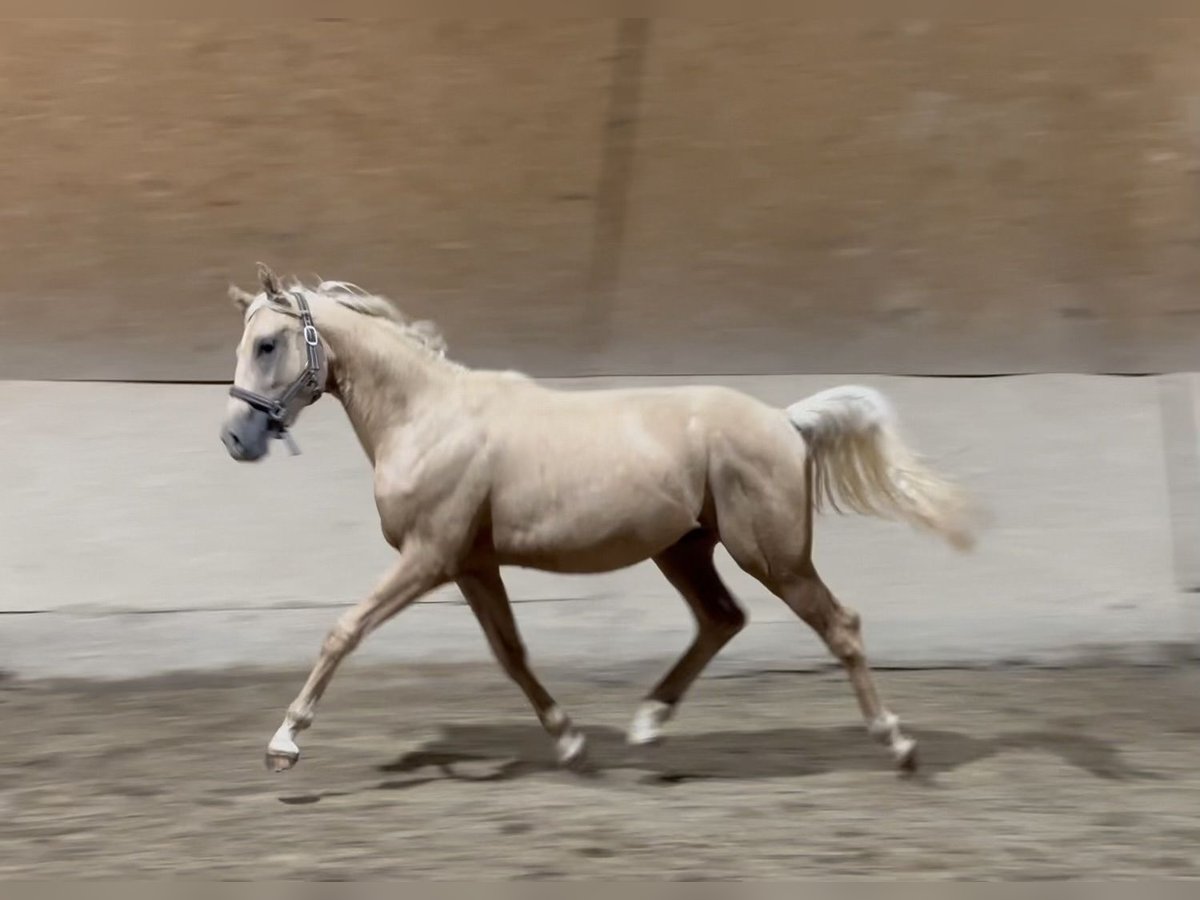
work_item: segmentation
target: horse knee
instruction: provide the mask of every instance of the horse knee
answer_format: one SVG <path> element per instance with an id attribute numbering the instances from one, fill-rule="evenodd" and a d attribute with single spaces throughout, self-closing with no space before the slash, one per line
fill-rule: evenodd
<path id="1" fill-rule="evenodd" d="M 343 616 L 327 634 L 322 645 L 322 652 L 327 655 L 334 656 L 341 656 L 352 651 L 360 642 L 362 637 L 362 626 L 355 620 L 349 620 Z"/>
<path id="2" fill-rule="evenodd" d="M 826 640 L 831 650 L 840 661 L 847 665 L 858 665 L 865 659 L 864 645 L 861 636 L 861 617 L 854 611 L 844 611 L 842 615 L 836 616 L 826 636 Z"/>

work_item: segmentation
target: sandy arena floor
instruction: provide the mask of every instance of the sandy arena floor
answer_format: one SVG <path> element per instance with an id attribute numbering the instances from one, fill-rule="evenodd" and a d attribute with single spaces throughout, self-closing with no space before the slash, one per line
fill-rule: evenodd
<path id="1" fill-rule="evenodd" d="M 915 781 L 897 778 L 883 752 L 865 737 L 842 674 L 776 674 L 702 681 L 692 693 L 665 744 L 651 750 L 630 750 L 621 733 L 647 680 L 542 674 L 561 703 L 588 732 L 594 772 L 583 777 L 555 770 L 549 745 L 517 691 L 488 666 L 379 671 L 350 665 L 332 686 L 295 771 L 278 777 L 263 770 L 262 750 L 302 677 L 299 673 L 243 673 L 100 685 L 0 682 L 0 876 L 295 878 L 759 878 L 872 876 L 1006 878 L 1200 875 L 1199 669 L 880 673 L 884 691 L 921 741 L 925 774 Z"/>

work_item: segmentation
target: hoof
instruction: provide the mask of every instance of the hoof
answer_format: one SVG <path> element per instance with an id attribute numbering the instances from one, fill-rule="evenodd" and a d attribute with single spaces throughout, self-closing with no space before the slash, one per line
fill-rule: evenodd
<path id="1" fill-rule="evenodd" d="M 570 758 L 565 760 L 561 761 L 560 765 L 567 771 L 577 774 L 585 774 L 591 772 L 590 760 L 586 748 Z"/>
<path id="2" fill-rule="evenodd" d="M 919 760 L 916 741 L 909 739 L 904 739 L 903 744 L 896 747 L 896 767 L 902 775 L 913 775 L 919 770 Z"/>
<path id="3" fill-rule="evenodd" d="M 630 746 L 648 746 L 660 744 L 663 739 L 663 726 L 670 718 L 673 712 L 673 707 L 659 701 L 650 700 L 644 702 L 637 711 L 627 733 L 626 740 Z"/>
<path id="4" fill-rule="evenodd" d="M 561 767 L 571 771 L 580 772 L 587 769 L 588 761 L 585 738 L 581 732 L 573 731 L 561 736 L 557 742 L 558 760 Z"/>
<path id="5" fill-rule="evenodd" d="M 627 744 L 632 747 L 639 747 L 652 748 L 660 746 L 665 740 L 663 733 L 641 734 L 635 734 L 631 732 L 627 737 Z"/>
<path id="6" fill-rule="evenodd" d="M 265 765 L 268 770 L 277 773 L 286 771 L 294 767 L 297 763 L 299 759 L 299 753 L 290 753 L 268 750 L 265 755 Z"/>

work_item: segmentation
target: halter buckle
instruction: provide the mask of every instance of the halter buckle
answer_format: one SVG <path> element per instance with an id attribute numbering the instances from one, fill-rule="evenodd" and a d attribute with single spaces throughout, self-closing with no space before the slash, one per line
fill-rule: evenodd
<path id="1" fill-rule="evenodd" d="M 314 324 L 306 324 L 303 329 L 303 337 L 306 344 L 311 347 L 318 347 L 319 339 L 319 335 Z"/>

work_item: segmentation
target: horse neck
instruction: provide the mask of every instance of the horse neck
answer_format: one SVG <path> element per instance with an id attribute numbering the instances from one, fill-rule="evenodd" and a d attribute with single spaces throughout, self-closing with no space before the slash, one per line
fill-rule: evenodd
<path id="1" fill-rule="evenodd" d="M 339 399 L 365 452 L 374 464 L 378 449 L 389 434 L 410 424 L 429 397 L 447 388 L 452 372 L 447 364 L 397 335 L 387 325 L 369 320 L 357 322 L 339 316 L 337 321 L 318 324 L 331 352 L 328 391 Z"/>

